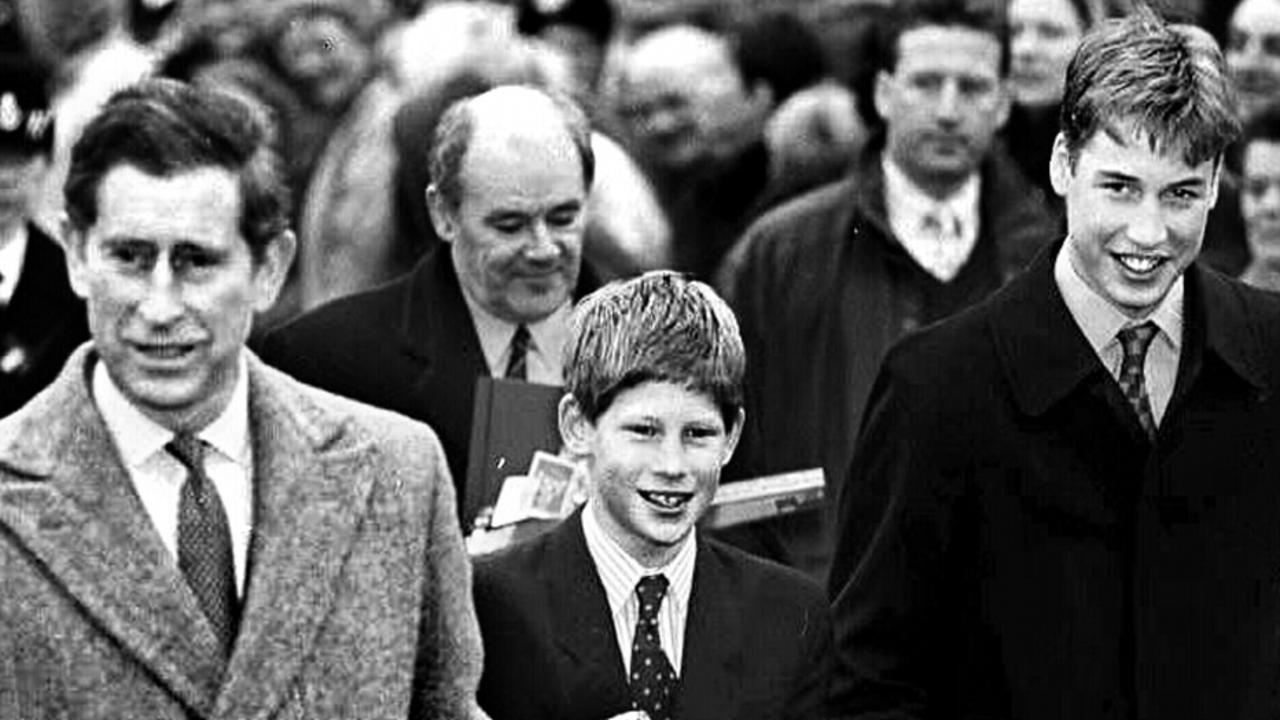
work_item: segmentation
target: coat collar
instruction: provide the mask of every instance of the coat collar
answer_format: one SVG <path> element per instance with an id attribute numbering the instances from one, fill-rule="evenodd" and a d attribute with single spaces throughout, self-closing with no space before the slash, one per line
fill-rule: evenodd
<path id="1" fill-rule="evenodd" d="M 730 571 L 715 543 L 701 536 L 694 574 L 693 585 L 685 633 L 685 653 L 676 716 L 688 720 L 711 720 L 737 716 L 738 701 L 744 695 L 741 686 L 743 676 L 742 639 L 748 630 L 744 625 L 742 614 L 742 599 L 730 580 Z"/>
<path id="2" fill-rule="evenodd" d="M 1030 263 L 1047 238 L 1058 232 L 1049 212 L 1025 192 L 1026 182 L 1002 145 L 996 143 L 980 166 L 981 190 L 979 201 L 979 241 L 989 237 L 995 244 L 1003 281 L 1008 281 Z M 859 215 L 872 225 L 884 239 L 895 238 L 887 216 L 883 167 L 883 137 L 870 142 L 857 159 L 852 175 L 847 181 Z"/>
<path id="3" fill-rule="evenodd" d="M 453 265 L 450 245 L 443 243 L 420 261 L 413 271 L 405 278 L 398 324 L 401 345 L 410 355 L 429 363 L 440 350 L 439 337 L 461 338 L 461 345 L 449 349 L 450 353 L 458 355 L 458 362 L 465 360 L 481 367 L 486 367 L 476 331 Z"/>
<path id="4" fill-rule="evenodd" d="M 225 665 L 196 601 L 150 523 L 90 395 L 88 374 L 97 357 L 88 343 L 77 350 L 53 384 L 25 408 L 0 424 L 0 482 L 0 524 L 41 563 L 98 624 L 200 717 L 245 717 L 282 702 L 288 682 L 298 669 L 332 599 L 340 560 L 365 507 L 372 476 L 360 469 L 368 454 L 366 441 L 340 418 L 315 405 L 294 383 L 250 356 L 250 429 L 255 455 L 255 527 L 241 628 L 230 664 Z"/>
<path id="5" fill-rule="evenodd" d="M 1029 415 L 1041 415 L 1067 396 L 1093 374 L 1107 372 L 1068 311 L 1053 278 L 1053 263 L 1064 240 L 1060 239 L 1042 250 L 1029 268 L 992 299 L 989 325 L 996 351 L 1022 410 Z M 1270 389 L 1265 354 L 1251 316 L 1226 278 L 1193 262 L 1186 272 L 1183 349 L 1175 400 L 1193 384 L 1207 357 L 1219 357 L 1232 372 L 1261 392 Z"/>
<path id="6" fill-rule="evenodd" d="M 631 704 L 623 660 L 620 656 L 606 594 L 587 548 L 579 509 L 575 514 L 547 534 L 547 556 L 550 560 L 545 577 L 550 585 L 549 597 L 556 599 L 551 606 L 551 629 L 564 662 L 570 667 L 563 675 L 567 682 L 562 694 L 568 703 L 575 704 L 588 697 L 592 706 L 607 708 L 627 708 Z"/>

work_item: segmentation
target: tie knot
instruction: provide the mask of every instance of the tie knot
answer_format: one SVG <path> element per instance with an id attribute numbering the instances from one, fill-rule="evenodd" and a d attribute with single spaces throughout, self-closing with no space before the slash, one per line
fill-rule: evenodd
<path id="1" fill-rule="evenodd" d="M 205 447 L 203 442 L 193 434 L 185 432 L 176 433 L 170 442 L 164 446 L 166 450 L 190 471 L 195 472 L 203 472 L 203 463 Z"/>
<path id="2" fill-rule="evenodd" d="M 1150 344 L 1159 330 L 1154 323 L 1150 321 L 1123 329 L 1116 335 L 1122 347 L 1126 359 L 1139 359 L 1144 358 Z"/>
<path id="3" fill-rule="evenodd" d="M 523 355 L 527 350 L 530 344 L 531 337 L 527 325 L 519 324 L 516 329 L 511 342 L 514 355 L 517 352 Z"/>
<path id="4" fill-rule="evenodd" d="M 641 617 L 655 617 L 668 588 L 668 580 L 663 574 L 643 576 L 636 585 L 636 593 L 640 601 Z"/>
<path id="5" fill-rule="evenodd" d="M 925 213 L 922 222 L 922 227 L 926 233 L 942 238 L 951 238 L 960 236 L 960 220 L 946 205 L 940 205 Z"/>

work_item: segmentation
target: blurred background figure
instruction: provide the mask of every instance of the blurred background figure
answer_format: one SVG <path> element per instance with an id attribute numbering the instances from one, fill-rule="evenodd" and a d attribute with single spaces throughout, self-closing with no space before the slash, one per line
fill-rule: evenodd
<path id="1" fill-rule="evenodd" d="M 1280 0 L 1242 0 L 1231 15 L 1225 44 L 1226 58 L 1236 84 L 1242 111 L 1247 119 L 1271 103 L 1280 101 Z"/>
<path id="2" fill-rule="evenodd" d="M 0 55 L 0 418 L 14 411 L 52 381 L 73 349 L 89 337 L 83 307 L 70 288 L 61 246 L 33 222 L 33 212 L 51 159 L 54 129 L 48 93 L 49 74 L 41 64 L 25 56 Z"/>
<path id="3" fill-rule="evenodd" d="M 151 74 L 155 64 L 156 54 L 132 37 L 129 31 L 127 0 L 11 0 L 17 9 L 33 54 L 51 69 L 51 108 L 57 120 L 54 132 L 53 152 L 35 213 L 35 221 L 48 232 L 56 233 L 63 209 L 62 186 L 68 169 L 71 146 L 82 130 L 115 91 Z"/>
<path id="4" fill-rule="evenodd" d="M 817 35 L 794 12 L 776 9 L 760 12 L 741 22 L 732 37 L 734 55 L 741 73 L 748 83 L 763 82 L 771 92 L 772 106 L 763 131 L 770 162 L 770 194 L 759 203 L 768 207 L 780 200 L 839 177 L 847 170 L 867 133 L 856 109 L 852 92 L 834 79 L 822 44 Z"/>
<path id="5" fill-rule="evenodd" d="M 873 102 L 878 126 L 846 177 L 787 202 L 753 222 L 734 251 L 733 272 L 726 279 L 725 294 L 738 316 L 748 355 L 746 425 L 740 450 L 725 478 L 733 480 L 822 466 L 829 500 L 825 512 L 799 513 L 755 524 L 741 543 L 823 579 L 831 559 L 836 502 L 877 368 L 890 346 L 904 335 L 977 303 L 1018 273 L 1057 231 L 1049 212 L 1026 190 L 1027 182 L 995 138 L 1009 111 L 1007 31 L 996 12 L 968 6 L 963 0 L 936 0 L 897 4 L 882 27 Z"/>
<path id="6" fill-rule="evenodd" d="M 1010 28 L 1011 56 L 1010 85 L 1014 103 L 1003 135 L 1011 155 L 1040 194 L 1041 200 L 1050 204 L 1061 214 L 1061 201 L 1051 189 L 1049 174 L 1050 153 L 1058 128 L 1058 117 L 1068 63 L 1085 31 L 1093 24 L 1092 10 L 1086 0 L 1010 0 L 1007 11 Z"/>
<path id="7" fill-rule="evenodd" d="M 833 103 L 824 96 L 809 96 L 800 109 L 768 135 L 765 131 L 780 99 L 794 99 L 829 77 L 818 39 L 791 16 L 779 14 L 756 24 L 729 23 L 724 31 L 685 23 L 662 26 L 640 37 L 622 52 L 614 76 L 608 85 L 609 105 L 618 122 L 624 147 L 629 150 L 652 183 L 671 230 L 674 268 L 704 278 L 712 277 L 735 240 L 753 219 L 777 201 L 841 175 L 849 158 L 842 149 L 834 154 L 811 151 L 811 142 L 846 149 L 857 125 L 850 116 L 810 122 L 814 115 L 849 113 L 853 103 L 846 95 Z M 801 147 L 800 151 L 778 158 L 771 139 L 780 147 Z"/>
<path id="8" fill-rule="evenodd" d="M 1280 103 L 1273 103 L 1253 113 L 1246 124 L 1241 145 L 1241 207 L 1247 233 L 1250 261 L 1241 276 L 1242 280 L 1254 286 L 1280 292 Z"/>
<path id="9" fill-rule="evenodd" d="M 538 39 L 550 50 L 562 56 L 568 67 L 564 89 L 589 113 L 594 114 L 596 94 L 607 50 L 613 35 L 617 15 L 609 0 L 520 0 L 516 5 L 516 27 L 521 35 Z"/>

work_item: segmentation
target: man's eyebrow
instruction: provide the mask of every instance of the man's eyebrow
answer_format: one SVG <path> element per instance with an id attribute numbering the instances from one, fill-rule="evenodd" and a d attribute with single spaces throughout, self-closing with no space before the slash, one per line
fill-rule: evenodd
<path id="1" fill-rule="evenodd" d="M 1101 169 L 1096 172 L 1096 176 L 1100 179 L 1113 180 L 1117 180 L 1136 183 L 1141 181 L 1137 177 L 1128 173 L 1119 170 Z"/>
<path id="2" fill-rule="evenodd" d="M 1201 177 L 1189 177 L 1169 183 L 1168 187 L 1174 188 L 1191 187 L 1199 187 L 1206 186 L 1209 184 L 1207 180 Z"/>

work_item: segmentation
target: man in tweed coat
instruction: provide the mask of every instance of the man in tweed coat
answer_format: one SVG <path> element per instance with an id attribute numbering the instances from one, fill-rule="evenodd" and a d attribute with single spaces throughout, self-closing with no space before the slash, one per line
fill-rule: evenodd
<path id="1" fill-rule="evenodd" d="M 157 80 L 120 92 L 85 131 L 75 148 L 66 188 L 68 261 L 73 288 L 87 303 L 93 342 L 77 350 L 54 383 L 0 427 L 0 718 L 482 718 L 474 702 L 481 650 L 448 472 L 434 433 L 424 425 L 307 387 L 262 364 L 243 347 L 253 313 L 273 302 L 294 249 L 282 193 L 261 122 L 238 99 Z"/>

